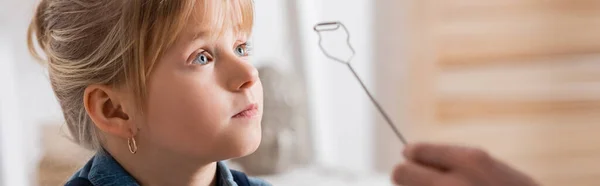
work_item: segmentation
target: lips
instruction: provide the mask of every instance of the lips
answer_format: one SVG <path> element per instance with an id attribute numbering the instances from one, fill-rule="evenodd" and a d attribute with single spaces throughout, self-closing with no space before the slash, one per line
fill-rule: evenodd
<path id="1" fill-rule="evenodd" d="M 248 106 L 242 111 L 233 116 L 233 118 L 252 118 L 258 115 L 258 105 L 256 104 L 252 104 Z"/>

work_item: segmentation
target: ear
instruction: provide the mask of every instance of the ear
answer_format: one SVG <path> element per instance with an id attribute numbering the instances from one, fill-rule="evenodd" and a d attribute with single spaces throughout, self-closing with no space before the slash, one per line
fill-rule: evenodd
<path id="1" fill-rule="evenodd" d="M 125 95 L 121 95 L 122 93 L 109 86 L 101 85 L 89 85 L 84 92 L 84 105 L 87 113 L 96 126 L 98 128 L 102 131 L 109 134 L 125 139 L 135 136 L 137 130 L 133 130 L 135 127 L 131 121 L 130 116 L 126 111 L 126 100 L 121 99 L 126 97 Z"/>

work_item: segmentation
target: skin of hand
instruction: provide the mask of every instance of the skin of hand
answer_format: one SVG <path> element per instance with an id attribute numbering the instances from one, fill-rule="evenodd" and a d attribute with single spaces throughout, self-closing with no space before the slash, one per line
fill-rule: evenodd
<path id="1" fill-rule="evenodd" d="M 540 186 L 533 179 L 491 156 L 486 152 L 480 149 L 448 145 L 420 143 L 420 144 L 409 145 L 404 149 L 405 162 L 395 167 L 392 178 L 395 184 L 405 186 Z"/>

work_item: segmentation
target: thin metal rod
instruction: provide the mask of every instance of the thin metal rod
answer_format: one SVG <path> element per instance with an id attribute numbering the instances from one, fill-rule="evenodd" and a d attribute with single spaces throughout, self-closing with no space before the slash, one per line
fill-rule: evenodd
<path id="1" fill-rule="evenodd" d="M 366 93 L 372 102 L 383 116 L 386 121 L 396 135 L 403 144 L 406 146 L 407 142 L 405 138 L 399 131 L 396 126 L 381 106 L 368 89 L 357 73 L 351 65 L 350 63 L 346 63 L 347 66 L 359 82 L 363 89 Z"/>
<path id="2" fill-rule="evenodd" d="M 354 57 L 356 53 L 355 50 L 351 44 L 350 41 L 351 36 L 349 31 L 348 30 L 345 26 L 345 25 L 340 22 L 324 22 L 326 23 L 321 23 L 314 26 L 314 31 L 318 34 L 319 38 L 319 39 L 318 43 L 321 50 L 325 56 L 335 61 L 339 62 L 343 64 L 347 64 L 351 62 Z M 334 31 L 338 29 L 343 27 L 344 32 L 347 34 L 346 43 L 349 48 L 351 52 L 351 55 L 349 59 L 345 60 L 336 57 L 328 53 L 325 49 L 322 43 L 323 39 L 321 35 L 321 32 L 330 31 Z M 336 27 L 332 28 L 322 28 L 320 27 L 327 26 L 333 26 L 332 25 Z"/>
<path id="3" fill-rule="evenodd" d="M 350 33 L 343 23 L 339 22 L 324 22 L 326 23 L 321 23 L 314 26 L 314 31 L 318 34 L 319 38 L 319 46 L 324 55 L 329 58 L 340 63 L 344 64 L 348 67 L 355 77 L 359 82 L 363 89 L 367 94 L 371 101 L 376 107 L 383 116 L 385 120 L 402 143 L 405 145 L 408 144 L 404 136 L 403 136 L 387 114 L 365 85 L 351 65 L 350 61 L 351 62 L 355 54 L 355 51 L 350 42 Z M 351 57 L 347 60 L 343 60 L 329 54 L 325 49 L 322 44 L 322 39 L 321 32 L 328 31 L 333 31 L 339 29 L 340 27 L 343 28 L 347 35 L 346 42 L 347 45 L 350 49 L 352 53 Z M 334 26 L 336 27 L 330 28 L 326 26 Z"/>

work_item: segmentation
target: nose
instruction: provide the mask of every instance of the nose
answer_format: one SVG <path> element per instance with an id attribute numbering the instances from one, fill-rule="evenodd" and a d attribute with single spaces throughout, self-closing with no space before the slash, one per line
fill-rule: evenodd
<path id="1" fill-rule="evenodd" d="M 229 90 L 234 92 L 243 91 L 250 88 L 254 86 L 255 83 L 259 80 L 258 71 L 254 66 L 247 61 L 240 58 L 236 56 L 229 58 L 226 66 L 224 75 L 228 76 L 227 77 L 226 85 Z"/>

